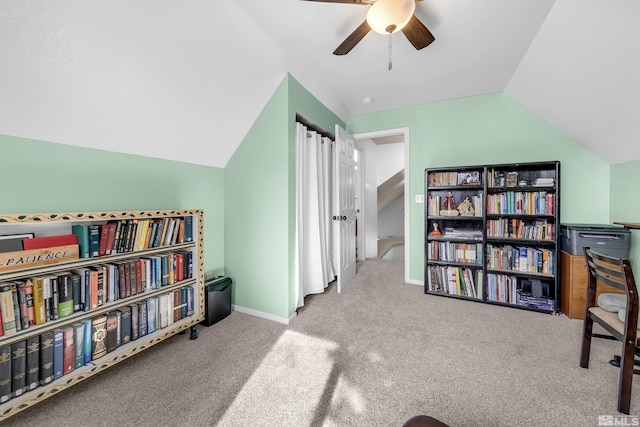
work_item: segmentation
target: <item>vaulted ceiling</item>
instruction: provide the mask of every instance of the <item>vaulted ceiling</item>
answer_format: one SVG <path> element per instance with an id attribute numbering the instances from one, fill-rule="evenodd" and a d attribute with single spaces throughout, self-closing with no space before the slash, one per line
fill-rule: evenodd
<path id="1" fill-rule="evenodd" d="M 640 158 L 640 80 L 640 1 L 630 0 L 424 0 L 417 3 L 415 14 L 431 31 L 437 40 L 418 52 L 400 32 L 392 36 L 392 70 L 388 71 L 389 37 L 370 32 L 347 56 L 336 56 L 331 53 L 365 18 L 368 6 L 292 0 L 191 0 L 183 3 L 170 0 L 58 0 L 52 3 L 34 0 L 3 0 L 0 4 L 0 133 L 220 167 L 224 166 L 287 71 L 345 122 L 355 115 L 404 106 L 502 91 L 610 163 Z M 374 98 L 372 106 L 363 104 L 364 97 Z"/>

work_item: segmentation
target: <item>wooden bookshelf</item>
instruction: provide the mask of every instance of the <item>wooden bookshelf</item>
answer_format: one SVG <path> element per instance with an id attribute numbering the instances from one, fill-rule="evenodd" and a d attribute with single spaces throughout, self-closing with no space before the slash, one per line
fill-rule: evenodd
<path id="1" fill-rule="evenodd" d="M 559 228 L 560 162 L 553 162 L 467 166 L 425 169 L 425 293 L 472 300 L 555 314 L 559 309 Z"/>
<path id="2" fill-rule="evenodd" d="M 5 419 L 126 359 L 172 336 L 190 330 L 190 339 L 197 339 L 197 326 L 204 318 L 203 225 L 203 210 L 158 210 L 139 212 L 97 212 L 0 215 L 0 235 L 31 233 L 36 237 L 71 234 L 73 225 L 95 225 L 102 226 L 108 223 L 124 222 L 145 224 L 151 233 L 153 222 L 160 223 L 172 220 L 182 225 L 191 224 L 191 230 L 183 228 L 183 235 L 154 246 L 151 237 L 145 242 L 141 236 L 137 247 L 97 257 L 66 259 L 47 264 L 32 264 L 23 268 L 5 268 L 0 264 L 0 290 L 3 284 L 28 283 L 32 278 L 47 276 L 52 277 L 78 269 L 111 265 L 111 277 L 105 277 L 102 305 L 90 310 L 74 307 L 73 313 L 63 318 L 51 318 L 41 324 L 28 323 L 21 325 L 21 330 L 0 336 L 0 350 L 19 348 L 22 342 L 32 343 L 52 331 L 68 330 L 70 326 L 82 324 L 103 315 L 136 308 L 156 318 L 155 330 L 144 335 L 140 334 L 137 339 L 130 335 L 130 341 L 123 340 L 103 356 L 89 361 L 77 361 L 73 370 L 49 382 L 41 378 L 26 391 L 20 388 L 20 379 L 14 379 L 15 372 L 10 372 L 12 392 L 10 399 L 0 404 L 0 421 Z M 122 296 L 115 292 L 120 278 L 114 274 L 127 263 L 133 263 L 147 269 L 144 275 L 146 279 L 142 291 Z M 8 374 L 6 364 L 0 366 L 0 376 L 5 379 Z M 192 261 L 177 272 L 179 261 L 186 259 Z M 157 304 L 162 301 L 168 304 L 153 310 L 151 300 Z M 157 270 L 157 268 L 172 266 L 173 270 Z M 193 299 L 185 300 L 184 295 L 192 295 Z M 125 337 L 126 333 L 123 328 L 119 337 Z M 187 312 L 187 305 L 192 308 L 192 312 Z M 167 316 L 176 314 L 170 321 Z M 174 299 L 179 305 L 173 305 Z M 174 230 L 179 231 L 179 225 Z"/>

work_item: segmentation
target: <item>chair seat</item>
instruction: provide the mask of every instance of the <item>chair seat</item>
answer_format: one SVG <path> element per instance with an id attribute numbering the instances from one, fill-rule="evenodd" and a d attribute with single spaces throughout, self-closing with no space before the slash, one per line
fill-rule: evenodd
<path id="1" fill-rule="evenodd" d="M 599 307 L 590 307 L 589 310 L 593 315 L 608 325 L 616 331 L 617 331 L 621 338 L 624 334 L 624 323 L 619 320 L 617 313 L 607 311 Z M 636 336 L 636 346 L 640 346 L 640 330 L 638 328 Z"/>

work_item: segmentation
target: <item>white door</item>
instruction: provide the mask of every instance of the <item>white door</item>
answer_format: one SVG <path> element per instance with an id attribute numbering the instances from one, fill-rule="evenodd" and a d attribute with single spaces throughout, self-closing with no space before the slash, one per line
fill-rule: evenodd
<path id="1" fill-rule="evenodd" d="M 355 147 L 355 139 L 337 124 L 336 126 L 336 145 L 334 151 L 334 200 L 332 217 L 334 224 L 334 250 L 338 267 L 337 289 L 339 293 L 344 290 L 355 276 L 356 270 L 356 246 L 355 217 L 355 188 L 356 184 L 354 151 Z"/>

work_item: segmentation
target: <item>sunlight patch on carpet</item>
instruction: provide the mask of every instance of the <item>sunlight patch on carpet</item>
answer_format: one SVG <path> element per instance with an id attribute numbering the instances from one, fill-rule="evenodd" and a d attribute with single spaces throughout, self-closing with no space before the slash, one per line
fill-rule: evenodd
<path id="1" fill-rule="evenodd" d="M 291 331 L 285 331 L 238 394 L 220 421 L 219 426 L 294 425 L 311 425 L 315 418 L 322 417 L 325 409 L 321 408 L 321 403 L 328 393 L 332 394 L 339 375 L 336 371 L 334 358 L 339 346 L 333 342 Z M 274 406 L 281 408 L 281 411 L 272 411 Z M 268 420 L 263 418 L 265 414 L 270 414 Z"/>

